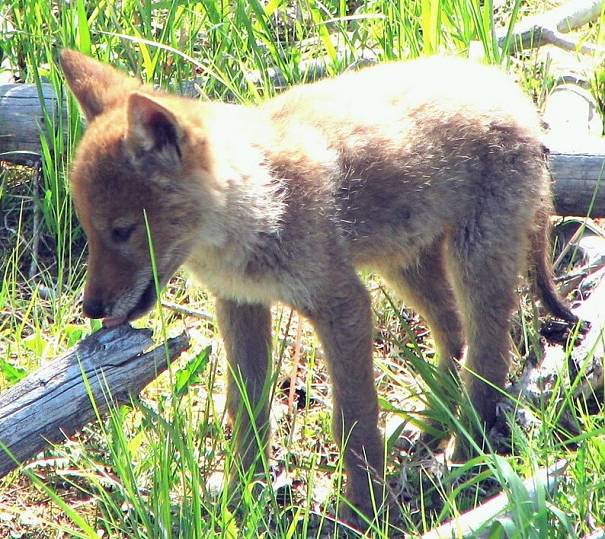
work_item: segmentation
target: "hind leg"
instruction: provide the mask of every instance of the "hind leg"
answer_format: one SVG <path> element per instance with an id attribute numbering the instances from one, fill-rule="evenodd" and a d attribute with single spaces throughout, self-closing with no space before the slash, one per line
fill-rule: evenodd
<path id="1" fill-rule="evenodd" d="M 483 428 L 489 429 L 496 420 L 496 403 L 501 396 L 500 389 L 504 388 L 509 368 L 510 340 L 510 319 L 516 303 L 515 287 L 522 269 L 526 246 L 527 233 L 524 229 L 524 221 L 508 216 L 507 222 L 495 222 L 492 214 L 483 227 L 480 218 L 470 219 L 454 232 L 448 250 L 448 261 L 458 302 L 462 309 L 463 325 L 468 344 L 462 377 L 467 393 L 481 421 Z M 462 459 L 469 454 L 466 445 L 458 438 L 454 455 L 454 459 Z M 476 442 L 481 445 L 482 439 L 481 432 L 477 432 L 471 422 L 468 426 Z"/>

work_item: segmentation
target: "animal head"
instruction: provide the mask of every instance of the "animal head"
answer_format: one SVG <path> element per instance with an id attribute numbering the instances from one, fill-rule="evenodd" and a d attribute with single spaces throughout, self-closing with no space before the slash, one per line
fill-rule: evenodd
<path id="1" fill-rule="evenodd" d="M 139 317 L 153 307 L 156 299 L 152 261 L 154 255 L 160 287 L 164 285 L 186 258 L 196 238 L 206 208 L 213 198 L 206 192 L 212 175 L 208 161 L 202 114 L 191 115 L 191 107 L 203 107 L 192 100 L 185 100 L 156 92 L 113 68 L 74 51 L 66 50 L 61 53 L 61 64 L 68 84 L 86 116 L 88 125 L 75 157 L 70 178 L 74 204 L 88 241 L 89 257 L 83 304 L 84 315 L 105 320 L 105 325 L 113 325 Z"/>

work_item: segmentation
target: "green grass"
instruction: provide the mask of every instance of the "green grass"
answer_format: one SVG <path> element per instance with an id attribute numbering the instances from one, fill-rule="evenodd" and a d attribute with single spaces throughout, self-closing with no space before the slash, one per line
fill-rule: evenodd
<path id="1" fill-rule="evenodd" d="M 491 1 L 467 0 L 284 1 L 202 1 L 44 2 L 40 0 L 9 0 L 0 6 L 0 16 L 13 28 L 0 31 L 0 55 L 25 83 L 51 83 L 57 95 L 67 96 L 65 115 L 46 111 L 42 141 L 43 166 L 39 185 L 29 170 L 10 166 L 0 169 L 0 273 L 0 390 L 9 386 L 99 327 L 81 317 L 78 304 L 84 273 L 84 241 L 72 208 L 67 185 L 68 167 L 82 128 L 78 107 L 65 89 L 56 61 L 59 48 L 75 47 L 162 87 L 182 91 L 191 80 L 204 98 L 252 103 L 313 77 L 313 69 L 330 76 L 355 66 L 363 51 L 386 61 L 446 51 L 467 55 L 472 43 L 478 43 L 486 61 L 516 67 L 527 90 L 542 99 L 551 80 L 543 74 L 547 67 L 530 54 L 512 60 L 510 40 L 501 51 L 496 45 Z M 137 324 L 152 327 L 159 339 L 188 327 L 194 344 L 179 365 L 145 391 L 141 400 L 99 419 L 69 443 L 45 452 L 62 464 L 15 473 L 0 481 L 0 535 L 97 537 L 98 529 L 107 537 L 343 537 L 343 527 L 335 527 L 331 517 L 340 503 L 341 464 L 330 436 L 328 379 L 315 340 L 305 325 L 302 329 L 302 362 L 294 376 L 300 404 L 288 412 L 287 384 L 293 368 L 295 326 L 303 322 L 279 306 L 274 315 L 276 371 L 270 390 L 275 415 L 274 461 L 287 468 L 293 486 L 275 491 L 257 478 L 243 478 L 238 498 L 213 490 L 211 479 L 233 461 L 231 442 L 223 417 L 225 368 L 214 323 L 169 312 L 155 311 Z M 532 411 L 541 421 L 527 429 L 512 426 L 512 455 L 505 458 L 484 454 L 451 471 L 410 458 L 399 436 L 409 424 L 424 424 L 422 405 L 430 402 L 437 417 L 451 432 L 461 429 L 451 412 L 451 401 L 459 401 L 459 389 L 441 378 L 430 363 L 434 356 L 431 342 L 419 320 L 403 311 L 372 284 L 377 327 L 376 351 L 379 389 L 388 436 L 389 479 L 399 490 L 400 507 L 392 508 L 394 529 L 374 528 L 374 537 L 421 533 L 483 501 L 503 488 L 511 497 L 511 517 L 492 524 L 492 537 L 580 537 L 605 524 L 605 415 L 572 394 L 577 381 L 565 377 L 552 398 Z M 570 460 L 567 475 L 554 495 L 530 500 L 519 481 L 562 457 Z M 212 311 L 212 301 L 201 290 L 186 288 L 184 276 L 174 278 L 163 297 L 201 311 Z M 540 341 L 535 326 L 524 315 L 517 346 L 530 356 Z M 37 270 L 30 275 L 35 207 L 41 220 Z M 528 5 L 510 1 L 496 18 L 509 26 Z M 565 408 L 580 428 L 580 435 L 564 432 L 557 419 Z M 23 508 L 42 519 L 33 526 L 23 518 Z M 473 414 L 462 402 L 463 418 Z"/>

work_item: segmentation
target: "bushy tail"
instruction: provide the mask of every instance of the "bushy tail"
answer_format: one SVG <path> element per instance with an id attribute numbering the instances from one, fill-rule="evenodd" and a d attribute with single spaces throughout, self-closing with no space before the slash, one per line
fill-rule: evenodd
<path id="1" fill-rule="evenodd" d="M 572 313 L 567 303 L 560 295 L 555 285 L 551 267 L 550 254 L 550 222 L 548 212 L 544 211 L 539 211 L 537 217 L 537 228 L 533 231 L 530 241 L 530 259 L 529 261 L 531 269 L 530 273 L 534 290 L 536 294 L 543 302 L 550 313 L 562 319 L 570 322 L 574 322 L 578 321 L 578 317 Z"/>

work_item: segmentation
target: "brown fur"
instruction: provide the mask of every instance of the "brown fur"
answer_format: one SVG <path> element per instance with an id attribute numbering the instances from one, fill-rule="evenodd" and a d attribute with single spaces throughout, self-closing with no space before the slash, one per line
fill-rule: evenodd
<path id="1" fill-rule="evenodd" d="M 277 300 L 293 306 L 310 319 L 324 347 L 334 387 L 333 429 L 338 442 L 346 441 L 347 496 L 368 515 L 372 513 L 368 484 L 383 473 L 383 442 L 377 426 L 378 408 L 373 376 L 370 299 L 355 270 L 362 265 L 377 270 L 430 323 L 444 369 L 453 370 L 453 361 L 465 356 L 464 382 L 474 405 L 487 426 L 494 421 L 497 392 L 471 373 L 503 388 L 508 369 L 510 316 L 515 306 L 515 287 L 528 257 L 545 304 L 561 317 L 575 318 L 556 294 L 547 262 L 547 222 L 551 207 L 550 183 L 540 138 L 539 119 L 530 101 L 498 70 L 451 58 L 434 58 L 379 66 L 291 90 L 256 107 L 204 103 L 158 93 L 78 53 L 66 51 L 61 55 L 65 75 L 90 122 L 71 171 L 73 197 L 89 242 L 89 267 L 84 299 L 84 313 L 116 323 L 139 316 L 151 307 L 155 298 L 143 212 L 148 216 L 162 286 L 183 264 L 218 297 L 217 313 L 230 365 L 228 408 L 234 417 L 242 407 L 236 377 L 242 379 L 255 412 L 263 452 L 268 444 L 268 411 L 261 396 L 270 368 L 270 305 Z M 244 467 L 253 466 L 258 449 L 248 421 L 240 414 L 235 441 Z M 373 492 L 380 501 L 380 486 Z"/>

